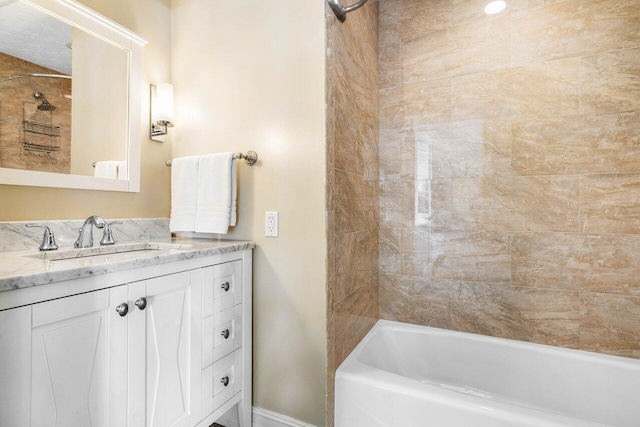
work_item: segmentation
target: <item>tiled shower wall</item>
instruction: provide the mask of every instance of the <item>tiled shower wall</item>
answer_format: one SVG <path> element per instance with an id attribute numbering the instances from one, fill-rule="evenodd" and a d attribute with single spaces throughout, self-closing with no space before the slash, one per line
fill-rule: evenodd
<path id="1" fill-rule="evenodd" d="M 383 318 L 534 342 L 640 358 L 640 2 L 636 0 L 508 0 L 508 10 L 491 18 L 482 12 L 487 0 L 380 0 L 380 314 Z"/>
<path id="2" fill-rule="evenodd" d="M 335 370 L 378 319 L 378 239 L 379 215 L 378 106 L 378 0 L 369 0 L 365 6 L 349 15 L 345 23 L 339 23 L 331 10 L 327 9 L 327 114 L 327 161 L 328 303 L 328 368 L 327 425 L 333 426 L 333 387 Z"/>

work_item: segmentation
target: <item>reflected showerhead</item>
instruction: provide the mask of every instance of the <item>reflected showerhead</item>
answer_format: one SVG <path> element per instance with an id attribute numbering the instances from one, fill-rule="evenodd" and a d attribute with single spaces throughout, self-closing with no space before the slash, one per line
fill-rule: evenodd
<path id="1" fill-rule="evenodd" d="M 41 100 L 41 103 L 36 107 L 40 110 L 45 111 L 52 111 L 58 108 L 54 106 L 48 102 L 44 95 L 39 92 L 34 92 L 34 97 Z"/>

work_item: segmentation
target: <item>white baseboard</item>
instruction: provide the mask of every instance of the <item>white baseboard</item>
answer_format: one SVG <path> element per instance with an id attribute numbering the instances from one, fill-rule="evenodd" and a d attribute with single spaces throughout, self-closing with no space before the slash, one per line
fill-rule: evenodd
<path id="1" fill-rule="evenodd" d="M 254 406 L 252 409 L 253 418 L 252 427 L 316 427 L 311 424 L 305 423 L 287 416 L 263 409 Z M 235 427 L 239 426 L 237 410 L 234 408 L 221 417 L 217 422 L 226 427 Z"/>

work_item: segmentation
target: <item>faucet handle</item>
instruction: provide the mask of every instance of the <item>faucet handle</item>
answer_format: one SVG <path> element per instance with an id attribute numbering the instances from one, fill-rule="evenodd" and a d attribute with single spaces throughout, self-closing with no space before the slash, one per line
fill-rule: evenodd
<path id="1" fill-rule="evenodd" d="M 124 223 L 121 221 L 115 221 L 110 223 L 105 223 L 103 236 L 100 242 L 100 245 L 112 245 L 116 243 L 114 239 L 113 240 L 112 226 L 115 225 Z"/>
<path id="2" fill-rule="evenodd" d="M 44 251 L 57 250 L 58 246 L 55 241 L 54 234 L 48 226 L 36 224 L 25 224 L 25 228 L 41 228 L 45 229 L 42 242 L 39 248 L 40 251 Z"/>

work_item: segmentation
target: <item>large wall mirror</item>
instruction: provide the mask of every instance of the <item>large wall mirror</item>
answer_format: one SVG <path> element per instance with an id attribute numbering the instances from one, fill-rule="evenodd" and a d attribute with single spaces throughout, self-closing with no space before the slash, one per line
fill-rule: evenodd
<path id="1" fill-rule="evenodd" d="M 140 166 L 140 107 L 141 49 L 147 42 L 130 31 L 72 0 L 0 0 L 0 184 L 39 186 L 135 192 L 139 190 Z"/>

